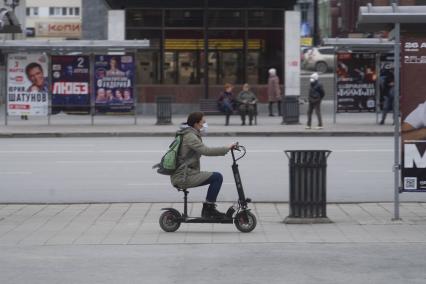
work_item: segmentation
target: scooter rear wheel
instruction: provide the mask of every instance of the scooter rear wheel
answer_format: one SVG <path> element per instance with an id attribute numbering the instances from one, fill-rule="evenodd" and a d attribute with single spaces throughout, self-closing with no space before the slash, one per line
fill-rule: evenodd
<path id="1" fill-rule="evenodd" d="M 179 213 L 171 210 L 167 210 L 162 213 L 159 219 L 159 223 L 161 228 L 166 232 L 175 232 L 180 227 L 181 221 L 179 220 L 181 216 Z"/>
<path id="2" fill-rule="evenodd" d="M 235 217 L 234 222 L 235 225 L 238 230 L 244 233 L 246 233 L 250 232 L 256 228 L 257 222 L 255 215 L 248 211 L 243 211 L 238 213 Z"/>

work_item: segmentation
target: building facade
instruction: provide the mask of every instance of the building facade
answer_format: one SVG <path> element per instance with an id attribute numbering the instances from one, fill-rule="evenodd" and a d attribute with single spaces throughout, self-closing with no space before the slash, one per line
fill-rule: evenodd
<path id="1" fill-rule="evenodd" d="M 138 1 L 117 1 L 83 0 L 83 38 L 88 39 L 106 39 L 108 34 L 105 29 L 109 10 L 122 10 L 125 16 L 124 38 L 128 40 L 137 39 L 149 39 L 151 48 L 137 52 L 137 80 L 140 103 L 153 103 L 157 95 L 172 95 L 177 103 L 187 104 L 196 103 L 202 98 L 214 98 L 219 95 L 225 83 L 230 83 L 239 86 L 246 82 L 252 85 L 262 101 L 266 101 L 266 85 L 269 68 L 276 68 L 279 76 L 283 79 L 283 64 L 284 12 L 293 9 L 296 1 L 270 0 L 266 1 L 254 0 L 238 0 L 234 1 L 214 0 L 174 0 L 154 1 L 150 0 Z M 105 17 L 97 17 L 97 23 L 89 20 L 94 13 Z M 115 19 L 110 17 L 109 22 Z"/>
<path id="2" fill-rule="evenodd" d="M 82 13 L 81 8 L 81 0 L 26 0 L 26 34 L 27 38 L 56 39 L 81 39 L 81 17 Z"/>

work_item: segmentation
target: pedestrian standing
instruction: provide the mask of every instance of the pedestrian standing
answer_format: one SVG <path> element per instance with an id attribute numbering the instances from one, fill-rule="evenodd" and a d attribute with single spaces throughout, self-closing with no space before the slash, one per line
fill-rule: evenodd
<path id="1" fill-rule="evenodd" d="M 384 99 L 384 103 L 382 113 L 382 117 L 380 123 L 382 126 L 385 122 L 386 118 L 388 112 L 392 112 L 394 107 L 393 108 L 394 100 L 394 77 L 393 73 L 389 72 L 384 79 L 383 85 Z"/>
<path id="2" fill-rule="evenodd" d="M 233 86 L 232 84 L 226 83 L 224 87 L 224 91 L 220 97 L 218 101 L 218 106 L 221 112 L 225 113 L 225 126 L 228 126 L 229 124 L 230 115 L 233 113 L 235 106 L 235 101 L 232 94 Z"/>
<path id="3" fill-rule="evenodd" d="M 308 101 L 309 101 L 308 114 L 308 119 L 306 129 L 311 129 L 312 115 L 313 111 L 315 110 L 318 120 L 318 127 L 315 128 L 318 129 L 322 129 L 323 127 L 321 113 L 321 102 L 325 94 L 322 84 L 319 82 L 319 78 L 318 73 L 313 73 L 310 77 L 310 87 Z"/>
<path id="4" fill-rule="evenodd" d="M 275 68 L 271 68 L 268 72 L 269 73 L 268 84 L 268 90 L 269 112 L 269 116 L 274 116 L 273 111 L 273 104 L 277 102 L 278 114 L 279 115 L 281 115 L 281 94 L 279 78 L 276 73 L 276 69 Z"/>

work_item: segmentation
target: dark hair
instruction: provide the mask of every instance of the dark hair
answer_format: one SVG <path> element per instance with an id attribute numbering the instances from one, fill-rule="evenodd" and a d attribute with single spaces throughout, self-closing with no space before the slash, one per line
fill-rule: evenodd
<path id="1" fill-rule="evenodd" d="M 204 113 L 202 112 L 194 112 L 190 114 L 189 115 L 187 119 L 187 125 L 193 127 L 194 125 L 195 124 L 201 121 L 204 116 Z"/>
<path id="2" fill-rule="evenodd" d="M 26 75 L 28 76 L 29 73 L 31 69 L 36 68 L 38 68 L 43 72 L 42 66 L 39 64 L 35 62 L 33 62 L 26 66 L 25 71 Z"/>

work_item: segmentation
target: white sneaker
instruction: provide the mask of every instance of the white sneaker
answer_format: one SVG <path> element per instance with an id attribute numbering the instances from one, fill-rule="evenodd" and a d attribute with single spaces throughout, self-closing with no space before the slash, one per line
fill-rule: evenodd
<path id="1" fill-rule="evenodd" d="M 306 130 L 310 130 L 312 128 L 310 126 L 306 126 L 305 128 Z"/>
<path id="2" fill-rule="evenodd" d="M 319 126 L 314 129 L 321 130 L 324 128 L 322 126 Z"/>

